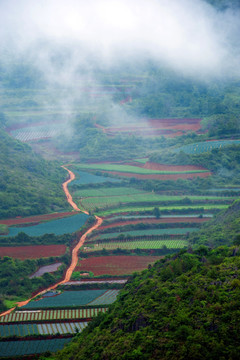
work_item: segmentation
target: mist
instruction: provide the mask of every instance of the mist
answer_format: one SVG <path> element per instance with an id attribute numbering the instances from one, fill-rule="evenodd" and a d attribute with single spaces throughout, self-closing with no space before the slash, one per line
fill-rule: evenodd
<path id="1" fill-rule="evenodd" d="M 39 67 L 50 80 L 68 83 L 76 70 L 80 66 L 90 73 L 96 62 L 98 66 L 111 67 L 122 62 L 133 63 L 137 60 L 151 60 L 185 75 L 197 78 L 239 76 L 240 72 L 239 60 L 240 48 L 239 39 L 240 21 L 239 12 L 229 9 L 223 12 L 219 12 L 210 5 L 202 1 L 194 0 L 173 1 L 161 0 L 89 0 L 88 2 L 79 0 L 42 0 L 35 2 L 28 0 L 1 0 L 0 5 L 1 32 L 0 37 L 1 59 L 15 59 L 24 57 Z M 54 56 L 58 58 L 61 53 L 65 54 L 61 69 L 53 61 Z"/>

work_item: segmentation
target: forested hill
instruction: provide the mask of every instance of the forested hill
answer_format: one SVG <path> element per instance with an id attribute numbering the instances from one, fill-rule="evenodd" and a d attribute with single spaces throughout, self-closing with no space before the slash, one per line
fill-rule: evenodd
<path id="1" fill-rule="evenodd" d="M 233 203 L 227 210 L 222 212 L 217 215 L 215 219 L 204 225 L 198 233 L 194 233 L 191 237 L 191 241 L 192 245 L 201 244 L 213 247 L 224 245 L 230 245 L 233 243 L 240 245 L 240 201 L 238 200 Z"/>
<path id="2" fill-rule="evenodd" d="M 52 162 L 48 162 L 32 151 L 32 149 L 27 145 L 11 138 L 4 130 L 0 129 L 0 214 L 0 218 L 31 215 L 50 212 L 67 206 L 64 194 L 60 185 L 66 177 L 66 171 L 62 169 L 58 163 Z"/>
<path id="3" fill-rule="evenodd" d="M 194 251 L 183 251 L 179 254 L 159 261 L 152 267 L 138 275 L 134 276 L 121 292 L 118 299 L 112 306 L 109 312 L 93 320 L 85 330 L 75 338 L 71 344 L 56 356 L 56 359 L 102 359 L 106 360 L 121 359 L 162 359 L 166 360 L 185 359 L 197 360 L 202 359 L 239 359 L 240 343 L 240 325 L 239 307 L 240 285 L 240 258 L 239 247 L 221 247 L 210 251 L 203 246 Z"/>

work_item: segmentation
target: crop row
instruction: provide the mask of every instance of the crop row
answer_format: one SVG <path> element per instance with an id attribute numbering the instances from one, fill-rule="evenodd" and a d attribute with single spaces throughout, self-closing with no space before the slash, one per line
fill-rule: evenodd
<path id="1" fill-rule="evenodd" d="M 167 212 L 172 211 L 176 213 L 189 213 L 195 211 L 208 211 L 221 210 L 225 209 L 229 206 L 228 205 L 220 204 L 203 204 L 199 205 L 188 205 L 162 206 L 158 206 L 158 207 L 161 212 L 161 213 L 165 211 Z M 101 211 L 97 211 L 98 216 L 107 216 L 111 214 L 120 213 L 131 212 L 152 211 L 153 211 L 155 205 L 149 206 L 148 205 L 144 206 L 140 206 L 136 204 L 138 206 L 126 206 L 103 210 Z"/>
<path id="2" fill-rule="evenodd" d="M 74 168 L 74 173 L 76 177 L 69 185 L 70 187 L 73 185 L 82 185 L 98 183 L 111 182 L 118 182 L 121 180 L 106 176 L 100 176 L 92 174 L 87 172 L 81 171 L 76 171 Z"/>
<path id="3" fill-rule="evenodd" d="M 38 324 L 34 323 L 28 324 L 14 324 L 0 325 L 0 336 L 3 337 L 19 336 L 21 337 L 34 335 L 46 335 L 67 334 L 72 334 L 76 332 L 80 332 L 87 326 L 87 322 L 69 322 L 65 323 L 61 322 L 62 323 L 46 323 Z"/>
<path id="4" fill-rule="evenodd" d="M 106 295 L 100 303 L 104 305 L 106 304 L 102 301 L 105 299 L 109 305 L 108 294 L 109 294 L 111 300 L 111 293 L 107 290 L 81 290 L 79 291 L 66 291 L 57 296 L 53 297 L 49 297 L 43 298 L 37 301 L 30 301 L 27 305 L 23 306 L 23 309 L 38 309 L 45 308 L 68 307 L 90 305 L 92 301 L 104 294 Z"/>
<path id="5" fill-rule="evenodd" d="M 161 235 L 171 235 L 186 234 L 190 232 L 198 231 L 200 229 L 192 227 L 188 227 L 190 228 L 175 228 L 155 229 L 147 229 L 131 231 L 121 231 L 121 233 L 118 232 L 102 234 L 99 235 L 95 238 L 94 236 L 94 241 L 96 241 L 99 239 L 114 239 L 118 238 L 122 234 L 126 237 L 147 236 L 156 235 L 154 236 Z"/>
<path id="6" fill-rule="evenodd" d="M 146 169 L 146 168 L 129 165 L 113 164 L 80 164 L 76 166 L 81 169 L 91 170 L 110 171 L 122 173 L 143 174 L 143 175 L 156 174 L 171 174 L 186 173 L 184 174 L 193 173 L 202 173 L 207 171 L 209 170 L 201 170 L 181 171 L 165 171 Z"/>
<path id="7" fill-rule="evenodd" d="M 8 357 L 25 356 L 33 354 L 40 354 L 48 351 L 55 352 L 63 348 L 65 344 L 71 341 L 71 338 L 56 339 L 40 340 L 17 341 L 0 341 L 1 357 Z"/>
<path id="8" fill-rule="evenodd" d="M 145 192 L 143 191 L 138 189 L 127 187 L 112 187 L 114 188 L 110 188 L 90 189 L 85 189 L 79 190 L 74 193 L 74 196 L 81 197 L 101 197 L 108 196 L 106 197 L 113 196 L 131 195 L 134 194 L 142 194 Z"/>
<path id="9" fill-rule="evenodd" d="M 100 312 L 106 312 L 108 307 L 101 307 L 99 308 L 94 308 L 72 309 L 45 310 L 31 311 L 17 311 L 0 317 L 0 323 L 7 323 L 30 322 L 43 321 L 75 319 L 82 319 L 91 318 L 95 316 Z"/>
<path id="10" fill-rule="evenodd" d="M 178 196 L 162 196 L 157 194 L 149 193 L 142 194 L 138 194 L 117 196 L 93 197 L 88 197 L 81 200 L 81 204 L 87 209 L 93 210 L 97 208 L 103 208 L 116 206 L 122 204 L 134 203 L 138 204 L 147 203 L 158 203 L 161 207 L 161 202 L 177 202 L 184 201 L 184 197 Z M 200 201 L 203 202 L 203 207 L 207 201 L 225 202 L 230 201 L 235 198 L 231 197 L 226 197 L 208 196 L 210 197 L 202 196 L 191 196 L 187 198 L 191 201 L 196 201 L 196 202 Z"/>
<path id="11" fill-rule="evenodd" d="M 133 241 L 129 241 L 127 242 L 119 240 L 120 241 L 109 242 L 97 244 L 96 243 L 94 247 L 89 247 L 85 246 L 83 251 L 87 252 L 92 251 L 99 251 L 104 249 L 109 250 L 118 249 L 116 248 L 127 249 L 160 249 L 164 246 L 165 246 L 170 249 L 171 248 L 182 248 L 188 245 L 188 242 L 185 240 L 151 240 L 143 241 L 139 240 Z"/>
<path id="12" fill-rule="evenodd" d="M 219 140 L 215 141 L 209 141 L 198 143 L 191 144 L 182 146 L 182 147 L 176 149 L 175 151 L 178 152 L 182 151 L 189 154 L 199 154 L 205 152 L 210 151 L 216 148 L 218 148 L 220 149 L 227 146 L 236 144 L 236 145 L 240 144 L 240 140 Z"/>
<path id="13" fill-rule="evenodd" d="M 119 290 L 117 290 L 113 289 L 106 292 L 101 296 L 89 303 L 88 305 L 108 305 L 113 303 L 116 299 L 119 292 Z"/>

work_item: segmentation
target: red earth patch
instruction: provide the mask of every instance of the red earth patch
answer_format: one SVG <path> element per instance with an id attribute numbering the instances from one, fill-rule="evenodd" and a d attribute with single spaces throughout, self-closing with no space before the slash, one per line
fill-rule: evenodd
<path id="1" fill-rule="evenodd" d="M 164 218 L 154 219 L 152 218 L 146 219 L 129 220 L 117 222 L 106 225 L 101 226 L 98 230 L 103 230 L 109 228 L 117 227 L 119 226 L 132 225 L 142 223 L 147 224 L 151 224 L 170 223 L 200 223 L 205 222 L 209 220 L 209 218 L 188 217 L 178 217 L 174 218 L 168 217 L 170 218 Z"/>
<path id="2" fill-rule="evenodd" d="M 33 246 L 27 246 L 5 247 L 0 247 L 0 257 L 7 256 L 15 258 L 22 260 L 29 259 L 35 259 L 43 257 L 60 256 L 65 254 L 66 250 L 66 246 L 64 245 L 37 245 Z"/>
<path id="3" fill-rule="evenodd" d="M 154 263 L 158 260 L 162 258 L 161 256 L 128 256 L 122 255 L 124 256 L 114 256 L 92 257 L 81 260 L 77 267 L 76 267 L 75 271 L 85 271 L 92 272 L 95 276 L 99 276 L 107 274 L 108 275 L 127 275 L 131 274 L 136 271 L 141 271 L 147 268 L 148 265 Z"/>

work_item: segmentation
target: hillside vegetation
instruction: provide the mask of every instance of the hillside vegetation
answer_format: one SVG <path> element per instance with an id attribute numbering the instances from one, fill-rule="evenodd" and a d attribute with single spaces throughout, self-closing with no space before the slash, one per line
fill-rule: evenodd
<path id="1" fill-rule="evenodd" d="M 124 288 L 108 313 L 100 316 L 91 323 L 83 333 L 76 337 L 72 343 L 56 356 L 56 359 L 155 359 L 239 359 L 239 291 L 240 283 L 238 279 L 239 275 L 240 260 L 238 248 L 221 247 L 211 251 L 204 247 L 200 247 L 193 253 L 189 251 L 183 251 L 179 254 L 159 261 L 152 267 L 135 276 Z"/>
<path id="2" fill-rule="evenodd" d="M 5 131 L 0 129 L 0 194 L 0 218 L 32 215 L 54 211 L 67 207 L 64 194 L 61 188 L 61 184 L 66 177 L 66 171 L 62 169 L 58 163 L 54 162 L 48 162 L 32 151 L 30 146 L 15 140 L 8 135 Z"/>

